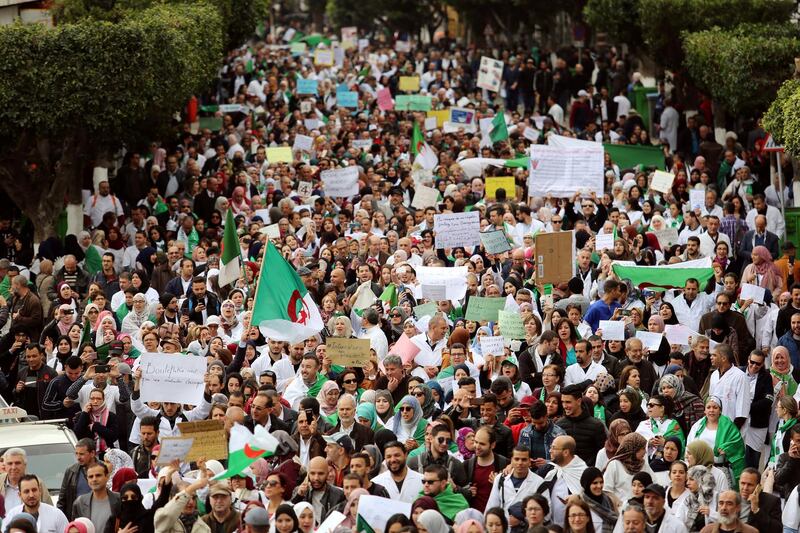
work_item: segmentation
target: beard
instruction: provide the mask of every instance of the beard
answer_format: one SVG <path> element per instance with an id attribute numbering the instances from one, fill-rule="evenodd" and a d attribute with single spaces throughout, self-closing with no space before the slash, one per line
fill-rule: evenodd
<path id="1" fill-rule="evenodd" d="M 718 520 L 721 525 L 725 526 L 729 526 L 735 523 L 737 518 L 735 514 L 729 516 L 720 514 Z"/>

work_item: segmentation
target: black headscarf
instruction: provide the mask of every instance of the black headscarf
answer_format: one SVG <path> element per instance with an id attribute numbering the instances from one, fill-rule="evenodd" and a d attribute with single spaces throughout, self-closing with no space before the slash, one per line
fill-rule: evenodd
<path id="1" fill-rule="evenodd" d="M 379 430 L 375 434 L 374 439 L 375 445 L 377 445 L 382 455 L 385 453 L 385 446 L 390 442 L 397 440 L 396 435 L 389 429 L 384 428 Z"/>
<path id="2" fill-rule="evenodd" d="M 598 478 L 604 478 L 602 473 L 597 467 L 589 467 L 583 471 L 580 480 L 581 485 L 587 498 L 591 499 L 599 503 L 602 503 L 603 495 L 597 496 L 594 495 L 591 490 L 591 484 Z"/>
<path id="3" fill-rule="evenodd" d="M 128 482 L 122 486 L 119 494 L 122 500 L 119 518 L 120 527 L 124 527 L 131 523 L 138 526 L 142 515 L 146 512 L 142 502 L 142 495 L 141 490 L 136 482 Z M 124 497 L 127 492 L 133 492 L 136 496 L 136 500 L 125 500 Z"/>

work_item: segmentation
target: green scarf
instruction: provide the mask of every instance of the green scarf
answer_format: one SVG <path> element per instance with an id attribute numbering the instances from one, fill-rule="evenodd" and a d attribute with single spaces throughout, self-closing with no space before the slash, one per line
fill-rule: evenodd
<path id="1" fill-rule="evenodd" d="M 594 406 L 594 417 L 600 420 L 605 424 L 606 422 L 606 411 L 604 406 L 598 404 Z"/>
<path id="2" fill-rule="evenodd" d="M 120 323 L 121 323 L 130 311 L 127 305 L 128 304 L 123 303 L 116 311 L 116 315 Z"/>
<path id="3" fill-rule="evenodd" d="M 672 419 L 667 419 L 659 426 L 655 419 L 651 418 L 650 420 L 651 428 L 654 434 L 663 436 L 665 439 L 673 437 L 677 437 L 680 441 L 682 450 L 686 448 L 685 438 L 682 430 L 676 420 Z"/>
<path id="4" fill-rule="evenodd" d="M 730 465 L 734 479 L 734 486 L 738 486 L 739 477 L 744 467 L 744 457 L 745 449 L 743 440 L 740 431 L 732 421 L 726 415 L 721 415 L 719 421 L 715 439 L 714 452 L 715 457 L 719 457 L 719 452 L 721 449 Z M 703 417 L 700 421 L 695 437 L 697 437 L 706 429 L 707 418 Z"/>
<path id="5" fill-rule="evenodd" d="M 308 391 L 307 396 L 308 397 L 316 398 L 320 391 L 322 386 L 328 379 L 322 374 L 318 372 L 316 382 L 311 386 L 310 386 Z"/>
<path id="6" fill-rule="evenodd" d="M 778 445 L 777 445 L 779 438 L 778 434 L 779 432 L 781 441 L 786 434 L 797 422 L 797 418 L 792 418 L 779 425 L 778 431 L 773 437 L 771 447 L 771 453 L 768 465 L 777 462 L 778 449 Z"/>
<path id="7" fill-rule="evenodd" d="M 439 512 L 452 521 L 457 513 L 469 507 L 468 503 L 464 496 L 453 491 L 452 486 L 448 483 L 444 491 L 435 496 L 434 499 L 437 503 Z M 420 491 L 419 496 L 425 496 L 424 491 Z"/>
<path id="8" fill-rule="evenodd" d="M 787 388 L 787 393 L 789 396 L 793 396 L 797 390 L 798 384 L 794 379 L 790 372 L 783 374 L 774 369 L 770 369 L 771 374 L 776 377 L 781 381 L 785 383 Z"/>

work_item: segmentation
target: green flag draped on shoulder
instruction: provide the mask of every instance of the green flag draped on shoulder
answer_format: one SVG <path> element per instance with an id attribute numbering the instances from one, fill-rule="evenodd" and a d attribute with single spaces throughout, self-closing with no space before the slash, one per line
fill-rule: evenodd
<path id="1" fill-rule="evenodd" d="M 745 466 L 745 448 L 743 439 L 739 430 L 730 418 L 724 415 L 720 415 L 713 450 L 715 457 L 721 457 L 720 450 L 721 450 L 730 466 L 734 480 L 735 486 L 738 486 L 739 477 Z M 696 437 L 703 432 L 706 427 L 707 418 L 703 417 L 701 420 L 695 435 Z"/>
<path id="2" fill-rule="evenodd" d="M 294 343 L 302 341 L 320 332 L 324 326 L 317 306 L 297 273 L 285 260 L 272 242 L 268 241 L 261 267 L 255 298 L 251 324 L 259 327 L 263 335 L 269 339 Z"/>
<path id="3" fill-rule="evenodd" d="M 92 244 L 86 249 L 85 253 L 84 268 L 88 274 L 92 275 L 102 270 L 102 254 L 96 245 Z"/>
<path id="4" fill-rule="evenodd" d="M 219 287 L 223 287 L 236 281 L 241 276 L 241 252 L 232 211 L 229 207 L 227 212 L 223 238 L 222 243 L 222 253 L 220 261 L 220 272 L 218 278 Z"/>
<path id="5" fill-rule="evenodd" d="M 654 288 L 671 289 L 684 287 L 686 280 L 690 278 L 697 279 L 701 288 L 715 275 L 711 263 L 711 258 L 707 258 L 667 265 L 651 266 L 638 266 L 630 262 L 615 262 L 612 266 L 613 271 L 618 278 L 622 280 L 629 279 L 633 285 L 641 289 L 648 288 Z"/>

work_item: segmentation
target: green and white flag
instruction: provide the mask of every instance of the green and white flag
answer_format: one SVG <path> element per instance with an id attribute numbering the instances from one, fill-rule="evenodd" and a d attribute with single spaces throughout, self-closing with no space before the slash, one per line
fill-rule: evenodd
<path id="1" fill-rule="evenodd" d="M 629 279 L 633 285 L 641 289 L 671 289 L 684 287 L 686 280 L 690 278 L 697 279 L 702 289 L 714 275 L 711 258 L 707 258 L 660 266 L 637 266 L 631 261 L 617 261 L 612 264 L 612 269 L 616 276 L 621 280 Z"/>
<path id="2" fill-rule="evenodd" d="M 384 531 L 389 517 L 395 514 L 402 514 L 406 516 L 411 516 L 411 504 L 401 501 L 370 495 L 364 495 L 359 498 L 359 502 L 357 510 L 356 531 L 359 533 L 374 533 Z"/>
<path id="3" fill-rule="evenodd" d="M 302 341 L 320 332 L 324 325 L 317 306 L 296 271 L 287 263 L 273 243 L 269 240 L 263 259 L 254 302 L 251 324 L 257 325 L 264 336 L 269 339 L 293 343 Z"/>
<path id="4" fill-rule="evenodd" d="M 84 267 L 88 274 L 93 275 L 102 270 L 102 254 L 106 252 L 95 245 L 91 243 L 85 252 Z"/>
<path id="5" fill-rule="evenodd" d="M 438 164 L 438 157 L 436 154 L 425 141 L 418 122 L 414 121 L 411 144 L 410 148 L 412 153 L 415 157 L 414 164 L 426 170 L 433 170 Z"/>
<path id="6" fill-rule="evenodd" d="M 503 111 L 498 111 L 492 120 L 492 129 L 490 134 L 490 138 L 493 143 L 499 142 L 508 139 L 509 135 Z"/>
<path id="7" fill-rule="evenodd" d="M 223 287 L 234 282 L 241 276 L 241 252 L 232 211 L 229 207 L 227 212 L 224 233 L 222 243 L 222 253 L 220 263 L 220 270 L 218 278 L 219 287 Z"/>
<path id="8" fill-rule="evenodd" d="M 212 481 L 230 478 L 239 474 L 259 458 L 274 455 L 279 443 L 277 439 L 269 433 L 263 425 L 255 424 L 255 434 L 251 433 L 246 427 L 237 423 L 231 430 L 229 444 L 228 469 L 212 478 Z"/>

